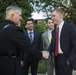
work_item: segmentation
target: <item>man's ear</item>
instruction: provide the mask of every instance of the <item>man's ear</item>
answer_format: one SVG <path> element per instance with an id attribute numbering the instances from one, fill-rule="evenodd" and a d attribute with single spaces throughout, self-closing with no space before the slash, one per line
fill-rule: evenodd
<path id="1" fill-rule="evenodd" d="M 12 20 L 14 16 L 14 15 L 12 12 L 11 17 Z"/>
<path id="2" fill-rule="evenodd" d="M 60 14 L 60 18 L 62 18 L 62 14 Z"/>

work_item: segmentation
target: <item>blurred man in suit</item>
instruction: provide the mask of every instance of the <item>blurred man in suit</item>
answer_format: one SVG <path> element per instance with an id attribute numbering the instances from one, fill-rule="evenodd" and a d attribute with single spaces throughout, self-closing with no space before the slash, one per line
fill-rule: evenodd
<path id="1" fill-rule="evenodd" d="M 48 50 L 50 53 L 54 52 L 55 58 L 56 73 L 56 75 L 72 75 L 72 70 L 76 68 L 76 63 L 75 64 L 76 56 L 76 26 L 75 25 L 64 22 L 63 18 L 64 20 L 64 11 L 60 9 L 56 9 L 52 11 L 51 16 L 54 23 L 55 24 L 57 25 L 56 29 L 53 30 L 52 39 L 52 41 L 48 49 Z M 75 66 L 73 66 L 74 64 Z"/>
<path id="2" fill-rule="evenodd" d="M 47 50 L 51 42 L 52 36 L 52 31 L 54 28 L 54 24 L 51 18 L 47 18 L 46 21 L 46 25 L 48 29 L 47 31 L 42 34 L 43 44 L 43 48 L 44 46 L 43 50 Z M 54 54 L 52 53 L 46 61 L 46 68 L 47 72 L 46 70 L 47 74 L 48 75 L 53 75 L 54 71 Z"/>
<path id="3" fill-rule="evenodd" d="M 0 75 L 23 75 L 22 72 L 22 70 L 20 64 L 20 60 L 19 55 L 21 50 L 25 53 L 27 53 L 38 58 L 39 59 L 43 58 L 41 57 L 48 58 L 48 53 L 43 51 L 42 52 L 33 47 L 27 40 L 24 35 L 23 28 L 22 30 L 19 26 L 22 19 L 22 9 L 16 6 L 8 6 L 6 9 L 6 17 L 4 21 L 0 24 Z"/>
<path id="4" fill-rule="evenodd" d="M 25 36 L 30 44 L 31 44 L 37 49 L 41 51 L 43 50 L 42 38 L 41 33 L 35 30 L 34 31 L 34 26 L 33 19 L 27 19 L 25 22 L 25 28 L 28 30 L 24 30 L 24 32 Z M 29 70 L 29 66 L 31 70 L 31 74 L 33 75 L 37 75 L 37 73 L 39 58 L 38 60 L 35 56 L 27 55 L 29 54 L 24 54 L 23 57 L 24 65 L 24 69 L 25 75 L 28 75 Z"/>

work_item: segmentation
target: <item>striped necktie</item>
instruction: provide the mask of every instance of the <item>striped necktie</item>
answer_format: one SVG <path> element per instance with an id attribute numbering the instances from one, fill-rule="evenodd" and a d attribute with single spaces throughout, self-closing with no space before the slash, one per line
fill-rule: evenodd
<path id="1" fill-rule="evenodd" d="M 29 35 L 30 40 L 31 44 L 33 39 L 32 38 L 32 33 L 34 32 L 30 32 Z"/>

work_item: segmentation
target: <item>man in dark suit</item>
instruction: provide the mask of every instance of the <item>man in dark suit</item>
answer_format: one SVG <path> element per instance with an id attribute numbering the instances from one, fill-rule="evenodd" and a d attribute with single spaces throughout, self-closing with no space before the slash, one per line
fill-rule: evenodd
<path id="1" fill-rule="evenodd" d="M 35 48 L 41 51 L 43 50 L 43 46 L 42 41 L 41 33 L 35 30 L 34 31 L 34 26 L 33 19 L 27 19 L 25 22 L 25 28 L 28 30 L 24 30 L 25 37 L 27 38 L 28 42 L 32 44 Z M 29 66 L 31 70 L 31 74 L 33 75 L 37 75 L 37 73 L 39 58 L 38 60 L 35 56 L 27 55 L 29 54 L 24 54 L 23 58 L 24 64 L 24 69 L 25 75 L 28 75 L 29 68 Z M 31 36 L 30 37 L 30 35 L 31 35 Z"/>
<path id="2" fill-rule="evenodd" d="M 46 58 L 48 57 L 48 53 L 43 51 L 42 52 L 33 47 L 27 40 L 24 35 L 23 29 L 22 29 L 19 27 L 20 23 L 22 19 L 22 9 L 18 7 L 14 6 L 8 6 L 6 9 L 6 17 L 4 21 L 0 24 L 0 75 L 23 75 L 22 72 L 21 68 L 19 55 L 21 51 L 21 50 L 25 53 L 27 53 L 38 58 L 39 59 L 43 58 L 42 57 Z M 18 26 L 16 26 L 17 24 Z"/>
<path id="3" fill-rule="evenodd" d="M 52 41 L 48 49 L 48 50 L 50 53 L 54 52 L 55 58 L 55 63 L 56 71 L 56 75 L 72 75 L 72 71 L 74 67 L 75 67 L 76 68 L 76 66 L 72 66 L 76 64 L 75 62 L 76 58 L 76 26 L 72 24 L 67 24 L 69 23 L 64 22 L 63 17 L 64 19 L 64 14 L 63 10 L 59 9 L 56 9 L 52 11 L 51 16 L 54 23 L 55 24 L 57 25 L 56 29 L 53 30 L 52 37 Z"/>

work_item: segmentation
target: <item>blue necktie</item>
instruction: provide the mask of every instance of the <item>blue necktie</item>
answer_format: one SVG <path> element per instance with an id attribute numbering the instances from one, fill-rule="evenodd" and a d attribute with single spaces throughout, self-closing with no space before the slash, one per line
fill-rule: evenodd
<path id="1" fill-rule="evenodd" d="M 29 33 L 30 42 L 32 43 L 32 32 Z"/>

